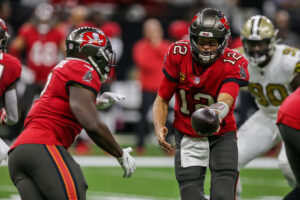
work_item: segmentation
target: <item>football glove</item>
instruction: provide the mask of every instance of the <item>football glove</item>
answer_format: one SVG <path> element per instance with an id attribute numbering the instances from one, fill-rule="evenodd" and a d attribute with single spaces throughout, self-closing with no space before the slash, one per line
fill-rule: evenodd
<path id="1" fill-rule="evenodd" d="M 105 109 L 113 105 L 114 103 L 120 101 L 118 100 L 122 100 L 126 98 L 124 95 L 116 93 L 108 92 L 106 92 L 101 95 L 101 96 L 96 99 L 96 104 L 98 109 Z"/>
<path id="2" fill-rule="evenodd" d="M 136 168 L 135 160 L 129 153 L 133 150 L 131 149 L 133 148 L 129 147 L 125 149 L 123 149 L 123 156 L 119 158 L 117 158 L 118 161 L 122 167 L 124 171 L 124 173 L 123 177 L 125 178 L 129 178 L 134 172 Z"/>

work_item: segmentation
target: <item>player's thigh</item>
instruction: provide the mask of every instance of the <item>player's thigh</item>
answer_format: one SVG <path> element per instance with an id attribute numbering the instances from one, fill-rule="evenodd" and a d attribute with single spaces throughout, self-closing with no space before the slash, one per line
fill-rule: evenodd
<path id="1" fill-rule="evenodd" d="M 79 165 L 75 162 L 69 153 L 61 146 L 46 145 L 32 144 L 26 144 L 18 147 L 14 150 L 22 151 L 31 158 L 23 159 L 23 167 L 26 174 L 29 174 L 30 177 L 37 186 L 43 195 L 49 200 L 72 199 L 85 199 L 87 186 Z"/>
<path id="2" fill-rule="evenodd" d="M 273 147 L 276 144 L 280 141 L 279 133 L 274 120 L 269 119 L 262 111 L 257 111 L 239 128 L 237 136 L 239 141 L 237 141 L 238 145 L 239 161 L 239 166 L 243 166 L 255 158 L 263 154 Z"/>
<path id="3" fill-rule="evenodd" d="M 213 136 L 213 138 L 210 138 L 210 160 L 211 182 L 211 199 L 217 199 L 215 200 L 223 199 L 230 200 L 234 199 L 236 191 L 236 187 L 238 176 L 238 172 L 237 168 L 238 162 L 238 154 L 237 143 L 235 135 L 235 132 L 229 132 L 223 136 Z"/>
<path id="4" fill-rule="evenodd" d="M 300 184 L 300 147 L 299 143 L 300 139 L 300 130 L 297 130 L 287 126 L 283 124 L 279 124 L 279 126 L 284 142 L 286 153 L 288 160 L 296 178 L 298 184 Z"/>
<path id="5" fill-rule="evenodd" d="M 17 150 L 12 151 L 9 155 L 8 165 L 10 177 L 13 183 L 17 188 L 22 200 L 41 200 L 46 199 L 42 194 L 38 187 L 26 173 L 24 169 L 24 160 L 21 158 L 28 157 L 27 153 L 17 148 Z"/>
<path id="6" fill-rule="evenodd" d="M 217 170 L 229 169 L 230 170 L 237 170 L 238 158 L 238 152 L 236 136 L 235 132 L 229 132 L 222 136 L 213 136 L 209 137 L 210 145 L 210 160 L 209 165 L 210 169 Z"/>
<path id="7" fill-rule="evenodd" d="M 79 164 L 75 162 L 75 161 L 65 148 L 61 146 L 44 145 L 44 149 L 48 157 L 43 157 L 44 164 L 42 167 L 45 171 L 36 172 L 34 177 L 36 182 L 39 182 L 40 180 L 38 177 L 42 176 L 48 171 L 52 176 L 48 178 L 47 183 L 44 179 L 41 183 L 44 187 L 41 189 L 43 193 L 47 193 L 47 199 L 58 199 L 52 194 L 48 193 L 50 187 L 53 191 L 57 191 L 60 194 L 63 200 L 63 194 L 66 199 L 71 199 L 86 200 L 86 191 L 88 187 Z"/>
<path id="8" fill-rule="evenodd" d="M 182 167 L 181 162 L 181 141 L 184 135 L 177 130 L 175 130 L 175 141 L 176 145 L 175 160 L 175 173 L 177 181 L 187 181 L 194 180 L 198 179 L 204 182 L 205 177 L 206 173 L 206 167 L 197 166 L 187 167 Z"/>

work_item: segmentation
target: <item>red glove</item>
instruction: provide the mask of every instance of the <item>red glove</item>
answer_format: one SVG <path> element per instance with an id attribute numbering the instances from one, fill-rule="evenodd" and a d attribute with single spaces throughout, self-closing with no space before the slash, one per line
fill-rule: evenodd
<path id="1" fill-rule="evenodd" d="M 6 124 L 5 121 L 6 116 L 6 112 L 4 108 L 2 108 L 0 112 L 0 124 L 5 125 Z"/>

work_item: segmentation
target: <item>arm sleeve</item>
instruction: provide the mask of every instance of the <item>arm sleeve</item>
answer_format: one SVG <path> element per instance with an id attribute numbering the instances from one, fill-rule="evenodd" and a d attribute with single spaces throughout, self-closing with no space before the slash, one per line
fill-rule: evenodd
<path id="1" fill-rule="evenodd" d="M 237 98 L 239 91 L 239 84 L 235 82 L 228 82 L 224 84 L 223 84 L 221 88 L 220 93 L 225 93 L 229 94 L 235 99 Z"/>
<path id="2" fill-rule="evenodd" d="M 158 91 L 158 95 L 166 101 L 168 102 L 172 97 L 177 87 L 177 83 L 175 83 L 171 81 L 166 77 L 164 77 L 162 82 Z"/>
<path id="3" fill-rule="evenodd" d="M 79 87 L 85 88 L 91 91 L 96 95 L 99 93 L 101 85 L 101 82 L 99 77 L 97 73 L 93 68 L 92 70 L 92 66 L 87 67 L 81 64 L 73 64 L 69 69 L 68 75 L 68 79 L 69 79 L 66 84 L 66 86 L 68 90 L 66 91 L 69 91 L 69 86 L 72 85 Z"/>
<path id="4" fill-rule="evenodd" d="M 18 121 L 18 111 L 17 98 L 16 89 L 14 88 L 5 92 L 4 99 L 5 97 L 5 105 L 6 117 L 7 121 L 5 122 L 7 125 L 11 125 L 17 123 Z"/>
<path id="5" fill-rule="evenodd" d="M 174 43 L 170 45 L 167 54 L 165 56 L 163 66 L 163 72 L 166 78 L 170 81 L 176 83 L 178 83 L 179 69 L 177 64 L 174 64 L 179 62 L 176 62 L 176 55 L 172 54 L 173 49 L 174 47 Z"/>
<path id="6" fill-rule="evenodd" d="M 231 65 L 227 63 L 231 69 L 230 70 L 230 71 L 225 78 L 223 82 L 223 84 L 230 82 L 234 82 L 238 84 L 240 88 L 241 87 L 248 86 L 249 82 L 249 77 L 248 66 L 248 62 L 243 56 L 235 65 Z"/>

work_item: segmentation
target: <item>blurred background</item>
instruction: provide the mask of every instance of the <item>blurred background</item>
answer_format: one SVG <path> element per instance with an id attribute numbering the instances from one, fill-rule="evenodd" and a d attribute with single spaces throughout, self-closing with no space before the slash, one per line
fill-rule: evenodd
<path id="1" fill-rule="evenodd" d="M 119 142 L 124 146 L 133 145 L 135 155 L 142 156 L 173 156 L 164 154 L 158 146 L 153 130 L 151 109 L 162 75 L 162 63 L 169 44 L 175 41 L 188 38 L 188 28 L 194 15 L 203 8 L 210 7 L 220 9 L 227 17 L 230 23 L 231 31 L 231 37 L 229 41 L 229 48 L 239 48 L 242 44 L 240 38 L 240 30 L 244 22 L 251 16 L 258 14 L 264 15 L 271 19 L 279 30 L 280 42 L 295 47 L 300 47 L 300 17 L 299 13 L 300 7 L 300 0 L 148 0 L 0 0 L 0 18 L 7 22 L 10 34 L 10 42 L 8 52 L 21 60 L 23 70 L 21 78 L 17 86 L 20 108 L 22 115 L 20 122 L 16 125 L 11 127 L 1 127 L 0 136 L 8 143 L 12 143 L 22 130 L 25 117 L 34 99 L 38 98 L 47 79 L 47 75 L 56 64 L 64 58 L 64 38 L 75 28 L 86 26 L 91 26 L 99 28 L 110 38 L 113 48 L 117 53 L 118 65 L 117 75 L 114 80 L 104 84 L 101 92 L 109 91 L 124 94 L 126 99 L 116 104 L 107 110 L 98 112 L 110 128 Z M 238 127 L 257 109 L 251 96 L 246 92 L 241 91 L 239 95 L 235 112 Z M 83 131 L 70 150 L 74 155 L 107 155 L 94 145 Z M 173 113 L 169 112 L 168 125 L 170 132 L 168 139 L 173 144 L 172 127 Z M 281 143 L 274 148 L 265 156 L 276 156 Z M 179 194 L 175 185 L 173 196 L 166 195 L 166 200 Z M 285 182 L 285 189 L 289 189 Z M 171 168 L 168 172 L 172 174 Z"/>

